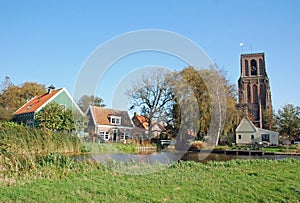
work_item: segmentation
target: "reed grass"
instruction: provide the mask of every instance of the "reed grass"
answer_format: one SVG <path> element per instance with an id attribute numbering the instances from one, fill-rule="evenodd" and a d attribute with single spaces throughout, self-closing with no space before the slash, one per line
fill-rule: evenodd
<path id="1" fill-rule="evenodd" d="M 46 157 L 55 154 L 58 156 L 58 154 L 74 153 L 79 152 L 80 146 L 80 141 L 77 136 L 64 132 L 55 132 L 45 129 L 31 129 L 26 126 L 10 122 L 0 122 L 0 171 L 4 174 L 16 174 L 25 173 L 30 170 L 36 169 L 41 157 Z"/>

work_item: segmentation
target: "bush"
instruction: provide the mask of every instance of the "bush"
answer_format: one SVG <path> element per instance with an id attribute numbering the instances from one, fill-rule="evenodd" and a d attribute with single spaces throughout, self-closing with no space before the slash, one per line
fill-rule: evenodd
<path id="1" fill-rule="evenodd" d="M 201 141 L 196 141 L 192 142 L 190 149 L 195 150 L 200 150 L 203 146 L 203 142 Z"/>

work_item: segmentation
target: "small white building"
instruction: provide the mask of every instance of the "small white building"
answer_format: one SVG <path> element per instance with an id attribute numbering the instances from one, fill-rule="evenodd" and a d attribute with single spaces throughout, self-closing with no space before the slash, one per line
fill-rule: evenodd
<path id="1" fill-rule="evenodd" d="M 269 143 L 273 145 L 278 145 L 278 139 L 279 133 L 277 132 L 258 128 L 247 118 L 243 118 L 242 120 L 236 129 L 236 143 L 237 145 L 250 144 L 264 142 L 264 141 Z"/>

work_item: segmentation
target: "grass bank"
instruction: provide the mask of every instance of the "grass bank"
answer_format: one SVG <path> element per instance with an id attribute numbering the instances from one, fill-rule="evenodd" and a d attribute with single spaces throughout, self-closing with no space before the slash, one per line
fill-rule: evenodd
<path id="1" fill-rule="evenodd" d="M 81 151 L 81 152 L 86 153 L 92 153 L 90 154 L 97 153 L 135 153 L 137 152 L 136 145 L 132 143 L 128 144 L 118 143 L 100 143 L 86 142 L 82 142 Z"/>
<path id="2" fill-rule="evenodd" d="M 234 160 L 227 162 L 211 162 L 204 164 L 193 162 L 183 162 L 177 163 L 166 169 L 156 173 L 145 175 L 128 175 L 120 174 L 113 170 L 113 165 L 106 167 L 101 164 L 93 163 L 89 164 L 85 163 L 74 163 L 71 167 L 69 173 L 61 176 L 46 177 L 28 180 L 28 178 L 19 179 L 16 183 L 9 186 L 0 186 L 0 201 L 3 202 L 113 202 L 299 202 L 300 198 L 300 178 L 299 174 L 300 162 L 294 159 L 287 159 L 283 160 Z"/>

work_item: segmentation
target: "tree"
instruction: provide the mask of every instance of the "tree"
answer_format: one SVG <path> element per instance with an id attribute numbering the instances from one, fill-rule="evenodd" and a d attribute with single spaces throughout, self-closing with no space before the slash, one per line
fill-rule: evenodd
<path id="1" fill-rule="evenodd" d="M 48 104 L 43 108 L 35 115 L 35 119 L 37 120 L 38 126 L 42 128 L 46 128 L 52 130 L 59 130 L 63 128 L 64 122 L 70 123 L 68 121 L 67 113 L 65 116 L 64 113 L 64 108 L 60 105 L 54 102 Z"/>
<path id="2" fill-rule="evenodd" d="M 182 71 L 174 74 L 177 76 L 170 78 L 173 88 L 182 93 L 177 94 L 176 104 L 180 100 L 182 101 L 186 99 L 193 100 L 192 97 L 195 97 L 196 100 L 193 111 L 199 110 L 199 115 L 195 114 L 194 118 L 198 117 L 198 125 L 193 126 L 198 127 L 197 134 L 198 139 L 202 139 L 209 134 L 212 136 L 206 138 L 209 140 L 210 144 L 217 145 L 221 136 L 229 136 L 229 134 L 233 137 L 234 130 L 238 124 L 240 115 L 241 114 L 236 108 L 236 91 L 234 85 L 227 80 L 225 71 L 215 68 L 197 70 L 191 66 L 186 68 Z M 178 104 L 179 105 L 174 105 L 174 119 L 175 128 L 179 128 L 182 123 L 180 119 L 185 110 L 183 106 Z M 185 93 L 189 91 L 190 88 L 191 93 L 187 94 Z M 187 116 L 192 113 L 186 113 Z M 177 98 L 179 97 L 186 97 L 184 98 Z"/>
<path id="3" fill-rule="evenodd" d="M 4 81 L 3 81 L 1 85 L 0 98 L 0 109 L 1 113 L 0 116 L 0 120 L 10 120 L 12 117 L 12 113 L 22 106 L 26 101 L 37 95 L 39 95 L 45 93 L 46 89 L 44 85 L 34 82 L 26 82 L 19 86 L 13 85 L 13 84 L 8 76 L 7 75 Z"/>
<path id="4" fill-rule="evenodd" d="M 13 86 L 13 84 L 9 76 L 6 76 L 4 80 L 1 85 L 0 89 L 0 93 L 1 95 L 3 91 L 7 89 L 11 86 Z"/>
<path id="5" fill-rule="evenodd" d="M 13 117 L 13 111 L 5 108 L 6 107 L 0 106 L 0 121 L 10 121 Z"/>
<path id="6" fill-rule="evenodd" d="M 207 132 L 209 124 L 211 107 L 210 106 L 211 101 L 210 99 L 207 88 L 202 78 L 197 70 L 190 66 L 186 68 L 180 72 L 176 72 L 169 76 L 168 80 L 174 92 L 174 100 L 176 104 L 173 105 L 174 109 L 173 108 L 174 116 L 173 114 L 175 134 L 177 134 L 180 129 L 193 123 L 193 127 L 196 132 L 198 138 L 202 139 Z M 197 123 L 194 123 L 196 119 Z M 183 126 L 182 123 L 186 123 Z M 190 118 L 195 118 L 191 120 Z M 188 127 L 189 129 L 192 127 Z"/>
<path id="7" fill-rule="evenodd" d="M 103 102 L 105 101 L 101 98 L 93 95 L 87 96 L 89 95 L 83 95 L 78 101 L 78 106 L 80 107 L 83 112 L 87 112 L 86 111 L 90 105 L 101 107 L 105 107 L 106 106 Z"/>
<path id="8" fill-rule="evenodd" d="M 84 128 L 87 122 L 87 118 L 80 113 L 79 111 L 70 109 L 66 109 L 61 105 L 55 102 L 52 102 L 48 104 L 43 108 L 36 114 L 35 118 L 37 121 L 38 126 L 42 128 L 46 128 L 52 130 L 61 130 L 69 132 L 74 131 L 85 129 Z"/>
<path id="9" fill-rule="evenodd" d="M 278 126 L 280 135 L 290 137 L 288 138 L 292 139 L 296 137 L 299 136 L 300 122 L 300 108 L 299 106 L 295 106 L 292 104 L 288 104 L 279 109 L 276 116 L 276 123 Z"/>
<path id="10" fill-rule="evenodd" d="M 9 88 L 9 87 L 13 86 L 13 84 L 10 79 L 7 75 L 1 85 L 0 90 L 0 101 L 3 101 L 0 104 L 0 121 L 10 121 L 12 119 L 13 115 L 13 110 L 9 109 L 8 106 L 7 102 L 3 102 L 5 101 L 3 98 L 3 92 Z"/>
<path id="11" fill-rule="evenodd" d="M 86 116 L 82 115 L 82 113 L 77 110 L 75 110 L 73 109 L 72 113 L 74 121 L 75 129 L 76 133 L 81 130 L 82 130 L 87 127 L 88 119 Z"/>
<path id="12" fill-rule="evenodd" d="M 152 133 L 152 126 L 153 122 L 167 121 L 168 113 L 170 109 L 170 105 L 173 103 L 172 93 L 170 90 L 165 77 L 167 73 L 163 68 L 157 68 L 155 69 L 151 69 L 149 75 L 144 75 L 142 79 L 133 84 L 132 88 L 127 91 L 127 94 L 130 98 L 130 109 L 128 110 L 135 111 L 139 111 L 144 116 L 148 118 L 149 134 L 151 137 Z"/>
<path id="13" fill-rule="evenodd" d="M 26 82 L 21 85 L 22 86 L 17 86 L 13 85 L 9 86 L 5 89 L 3 89 L 1 94 L 0 101 L 0 105 L 8 110 L 14 111 L 21 107 L 21 106 L 33 97 L 37 95 L 40 95 L 46 92 L 46 90 L 45 85 L 40 84 L 35 82 Z"/>
<path id="14" fill-rule="evenodd" d="M 263 115 L 263 127 L 264 129 L 273 130 L 274 128 L 274 116 L 272 108 L 268 108 L 264 109 L 262 113 Z"/>
<path id="15" fill-rule="evenodd" d="M 167 74 L 160 69 L 151 72 L 151 76 L 147 78 L 143 78 L 142 83 L 138 83 L 130 90 L 132 109 L 138 109 L 149 118 L 149 123 L 154 119 L 160 119 L 164 118 L 168 125 L 168 129 L 172 128 L 173 134 L 178 135 L 183 144 L 191 137 L 197 136 L 199 140 L 208 135 L 212 135 L 207 139 L 211 145 L 217 145 L 222 133 L 227 135 L 229 134 L 233 137 L 234 130 L 238 124 L 241 115 L 240 111 L 236 109 L 236 91 L 233 85 L 226 79 L 226 75 L 224 71 L 214 68 L 198 70 L 191 66 L 179 72 L 170 72 Z"/>
<path id="16" fill-rule="evenodd" d="M 220 136 L 220 141 L 225 144 L 232 144 L 234 141 L 235 130 L 239 124 L 240 120 L 241 122 L 242 114 L 243 114 L 241 110 L 242 109 L 237 108 L 237 104 L 236 99 L 234 95 L 231 95 L 236 91 L 233 89 L 229 91 L 232 93 L 227 94 L 226 109 L 226 117 L 224 127 L 222 134 L 221 138 Z"/>

